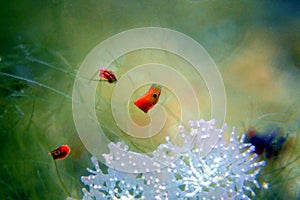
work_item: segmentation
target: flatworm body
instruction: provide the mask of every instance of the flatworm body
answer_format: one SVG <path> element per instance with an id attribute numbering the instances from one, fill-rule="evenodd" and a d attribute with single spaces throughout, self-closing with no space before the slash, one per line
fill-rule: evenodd
<path id="1" fill-rule="evenodd" d="M 114 73 L 110 70 L 104 68 L 100 68 L 99 71 L 99 76 L 100 78 L 104 78 L 106 80 L 110 83 L 116 82 L 117 80 L 117 79 Z"/>
<path id="2" fill-rule="evenodd" d="M 152 85 L 146 94 L 145 94 L 141 97 L 134 101 L 134 104 L 140 109 L 144 112 L 146 113 L 158 102 L 161 92 L 161 86 L 156 84 L 152 84 Z"/>
<path id="3" fill-rule="evenodd" d="M 71 151 L 70 147 L 67 145 L 62 145 L 60 146 L 56 149 L 52 150 L 50 153 L 53 159 L 56 160 L 61 160 L 67 157 Z"/>

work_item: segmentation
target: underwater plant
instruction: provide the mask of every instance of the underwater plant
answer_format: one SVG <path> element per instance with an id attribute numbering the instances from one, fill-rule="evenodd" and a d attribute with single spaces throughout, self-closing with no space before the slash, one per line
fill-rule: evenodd
<path id="1" fill-rule="evenodd" d="M 108 169 L 104 169 L 99 165 L 98 160 L 94 157 L 90 158 L 96 170 L 87 169 L 91 175 L 81 177 L 82 182 L 90 189 L 83 188 L 84 200 L 93 199 L 200 199 L 249 199 L 255 195 L 253 188 L 261 188 L 256 178 L 265 162 L 257 160 L 257 155 L 252 153 L 255 147 L 248 143 L 243 143 L 244 137 L 237 141 L 234 128 L 228 145 L 223 136 L 226 125 L 220 129 L 216 128 L 215 120 L 207 121 L 201 120 L 199 121 L 190 121 L 189 133 L 180 125 L 178 135 L 181 141 L 181 145 L 171 142 L 170 138 L 166 136 L 166 143 L 159 145 L 152 155 L 147 155 L 130 151 L 127 145 L 112 142 L 108 145 L 110 150 L 110 154 L 103 154 Z M 218 136 L 217 142 L 211 146 L 211 151 L 205 155 L 203 153 L 203 142 L 214 135 Z"/>

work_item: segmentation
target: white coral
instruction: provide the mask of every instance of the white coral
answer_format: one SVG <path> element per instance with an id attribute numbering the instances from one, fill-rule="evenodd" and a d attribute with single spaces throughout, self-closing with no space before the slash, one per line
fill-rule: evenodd
<path id="1" fill-rule="evenodd" d="M 89 187 L 89 192 L 83 188 L 84 195 L 84 199 L 90 199 L 93 197 L 97 199 L 207 199 L 248 199 L 255 194 L 252 188 L 253 186 L 260 187 L 256 178 L 265 162 L 255 162 L 257 156 L 253 156 L 252 152 L 254 147 L 249 144 L 243 143 L 243 139 L 236 141 L 235 128 L 232 132 L 229 144 L 227 145 L 223 138 L 225 126 L 221 129 L 216 129 L 214 121 L 191 121 L 189 133 L 187 135 L 182 125 L 179 129 L 179 135 L 184 144 L 180 146 L 172 143 L 167 136 L 165 144 L 161 144 L 151 156 L 149 156 L 130 151 L 127 146 L 123 146 L 119 143 L 116 144 L 112 143 L 109 144 L 110 153 L 103 155 L 109 168 L 107 173 L 103 173 L 99 167 L 97 159 L 92 157 L 96 170 L 87 170 L 94 175 L 82 176 L 82 182 Z M 210 151 L 206 154 L 207 147 Z"/>

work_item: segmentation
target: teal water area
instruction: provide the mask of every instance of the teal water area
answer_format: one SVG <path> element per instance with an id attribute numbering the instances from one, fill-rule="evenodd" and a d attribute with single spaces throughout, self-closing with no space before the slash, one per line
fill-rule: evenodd
<path id="1" fill-rule="evenodd" d="M 60 0 L 44 1 L 25 0 L 21 1 L 0 1 L 0 150 L 1 154 L 0 165 L 0 199 L 65 199 L 69 196 L 78 199 L 82 198 L 80 177 L 87 174 L 86 167 L 92 167 L 90 161 L 91 156 L 79 139 L 72 116 L 72 89 L 78 68 L 91 50 L 102 41 L 120 32 L 139 27 L 160 27 L 172 29 L 183 33 L 194 39 L 204 47 L 216 63 L 224 81 L 227 97 L 227 111 L 225 120 L 230 127 L 236 125 L 238 133 L 242 134 L 251 126 L 262 129 L 271 124 L 275 124 L 283 128 L 284 132 L 290 134 L 279 158 L 271 161 L 261 175 L 260 179 L 265 188 L 256 191 L 258 195 L 253 199 L 300 199 L 300 150 L 299 146 L 300 138 L 300 89 L 300 41 L 299 34 L 300 26 L 299 1 L 241 1 L 169 0 L 161 1 L 157 0 L 147 1 L 136 0 L 64 1 Z M 110 113 L 108 101 L 102 101 L 97 106 L 100 123 L 112 141 L 118 141 L 123 139 L 137 151 L 141 149 L 128 137 L 119 133 L 111 115 L 104 115 Z M 57 175 L 55 164 L 48 152 L 63 144 L 68 144 L 72 149 L 70 155 L 66 159 L 56 162 L 60 180 Z M 127 60 L 118 64 L 122 73 L 133 63 L 135 58 L 128 55 Z M 160 140 L 154 140 L 146 150 L 150 150 L 157 146 Z M 187 71 L 189 78 L 193 82 L 193 72 Z M 99 94 L 106 95 L 101 87 L 101 81 Z M 208 120 L 210 115 L 204 112 L 203 116 Z M 170 105 L 178 105 L 170 100 Z M 144 54 L 137 54 L 139 58 Z"/>

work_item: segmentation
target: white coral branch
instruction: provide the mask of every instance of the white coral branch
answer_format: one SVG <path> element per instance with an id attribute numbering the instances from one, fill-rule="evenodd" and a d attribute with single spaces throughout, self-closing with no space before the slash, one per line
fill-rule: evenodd
<path id="1" fill-rule="evenodd" d="M 185 131 L 183 126 L 179 126 L 179 136 L 183 141 L 181 146 L 172 143 L 167 136 L 165 144 L 161 144 L 150 156 L 130 151 L 126 145 L 111 143 L 109 145 L 110 153 L 103 155 L 109 168 L 107 174 L 102 172 L 96 159 L 91 158 L 96 170 L 88 170 L 92 175 L 82 177 L 82 182 L 89 187 L 89 192 L 84 189 L 84 199 L 90 199 L 94 197 L 97 199 L 165 199 L 187 199 L 191 198 L 224 199 L 247 199 L 251 198 L 246 194 L 256 195 L 250 185 L 260 186 L 256 179 L 262 166 L 266 165 L 264 161 L 256 162 L 257 155 L 253 155 L 253 146 L 243 143 L 243 136 L 241 140 L 236 140 L 235 127 L 232 131 L 230 141 L 227 145 L 223 138 L 226 126 L 219 129 L 215 127 L 215 121 L 190 121 L 190 130 L 188 134 Z"/>

